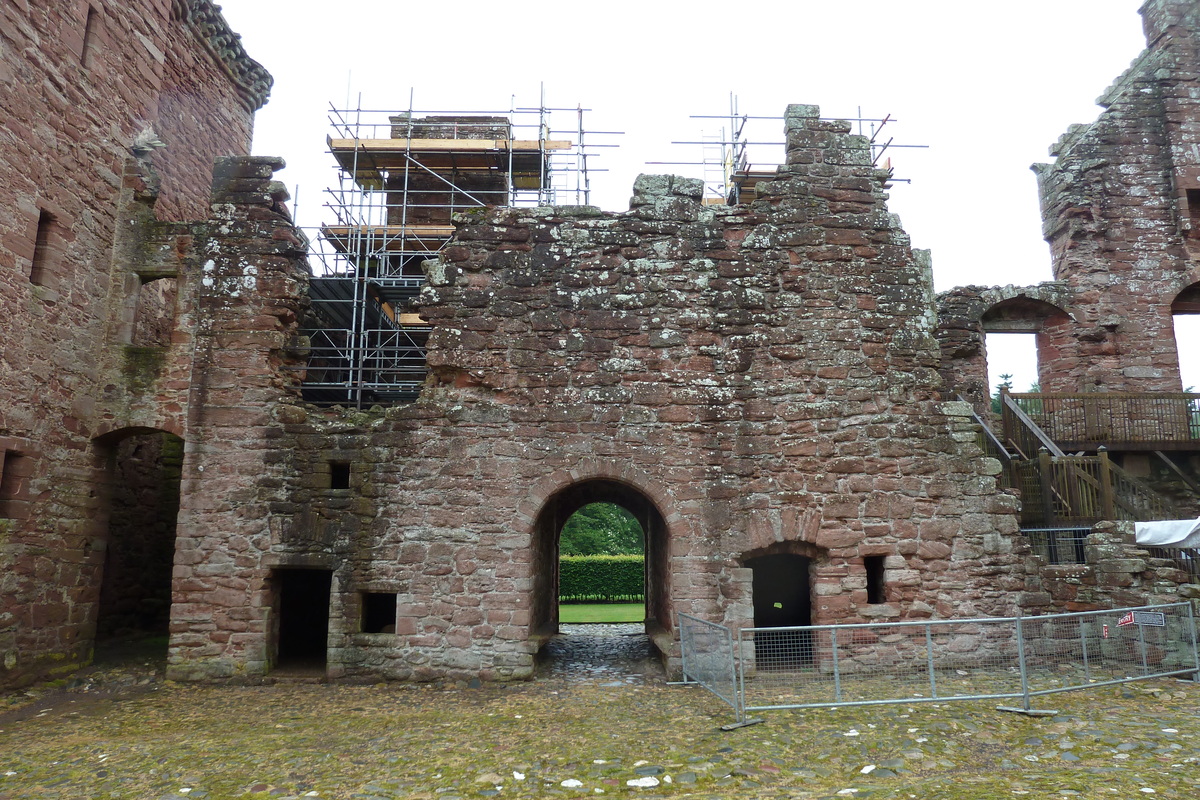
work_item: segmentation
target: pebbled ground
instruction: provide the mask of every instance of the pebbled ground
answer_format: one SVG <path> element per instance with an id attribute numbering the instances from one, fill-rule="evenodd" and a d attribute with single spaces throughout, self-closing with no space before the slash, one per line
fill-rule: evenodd
<path id="1" fill-rule="evenodd" d="M 0 798 L 123 798 L 156 800 L 315 797 L 372 800 L 502 797 L 855 798 L 1200 798 L 1200 684 L 1162 680 L 1055 695 L 1038 704 L 1060 710 L 1057 717 L 1031 718 L 998 712 L 991 703 L 975 702 L 764 712 L 764 724 L 723 733 L 718 726 L 733 720 L 731 710 L 702 689 L 667 685 L 638 628 L 574 626 L 550 645 L 538 681 L 511 685 L 281 685 L 245 687 L 203 686 L 162 681 L 162 660 L 134 651 L 66 681 L 0 697 Z"/>

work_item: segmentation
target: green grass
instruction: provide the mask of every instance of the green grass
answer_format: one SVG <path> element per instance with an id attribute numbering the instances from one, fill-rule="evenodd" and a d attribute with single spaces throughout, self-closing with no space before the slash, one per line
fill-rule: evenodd
<path id="1" fill-rule="evenodd" d="M 563 623 L 603 623 L 642 622 L 645 617 L 645 608 L 644 603 L 612 603 L 608 604 L 563 604 L 559 606 L 559 620 Z"/>

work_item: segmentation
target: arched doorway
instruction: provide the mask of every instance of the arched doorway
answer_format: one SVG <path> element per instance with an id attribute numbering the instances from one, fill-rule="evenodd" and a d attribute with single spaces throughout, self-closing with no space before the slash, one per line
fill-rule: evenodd
<path id="1" fill-rule="evenodd" d="M 790 552 L 764 554 L 743 559 L 744 566 L 752 570 L 752 593 L 755 628 L 781 628 L 812 625 L 812 586 L 811 573 L 813 560 L 808 556 Z M 756 666 L 761 669 L 788 668 L 812 664 L 814 660 L 812 636 L 810 631 L 784 631 L 757 632 L 754 637 Z"/>
<path id="2" fill-rule="evenodd" d="M 165 655 L 169 628 L 181 472 L 184 450 L 182 439 L 166 431 L 144 428 L 118 430 L 97 441 L 105 463 L 107 494 L 107 534 L 104 538 L 104 555 L 97 608 L 95 640 L 99 656 L 107 651 L 133 649 L 152 655 Z"/>
<path id="3" fill-rule="evenodd" d="M 571 485 L 557 492 L 547 500 L 535 522 L 532 573 L 533 577 L 531 631 L 541 646 L 559 631 L 559 559 L 560 537 L 567 522 L 579 509 L 596 504 L 612 504 L 622 508 L 634 517 L 644 533 L 644 560 L 645 631 L 660 651 L 666 648 L 665 640 L 670 636 L 670 581 L 667 525 L 661 513 L 652 501 L 637 489 L 625 483 L 608 479 L 592 479 Z"/>

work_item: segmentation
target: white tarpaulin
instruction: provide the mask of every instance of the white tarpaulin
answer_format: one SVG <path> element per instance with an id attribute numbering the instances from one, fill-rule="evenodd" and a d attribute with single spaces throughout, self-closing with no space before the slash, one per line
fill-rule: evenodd
<path id="1" fill-rule="evenodd" d="M 1172 520 L 1141 522 L 1135 522 L 1135 538 L 1138 545 L 1172 548 L 1200 548 L 1200 519 L 1194 520 Z"/>

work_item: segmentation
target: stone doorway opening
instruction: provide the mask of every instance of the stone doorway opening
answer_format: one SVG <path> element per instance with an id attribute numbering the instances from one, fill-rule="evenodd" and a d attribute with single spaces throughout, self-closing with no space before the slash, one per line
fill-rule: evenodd
<path id="1" fill-rule="evenodd" d="M 177 523 L 184 444 L 182 439 L 166 431 L 139 428 L 118 430 L 98 441 L 99 453 L 104 460 L 107 527 L 97 606 L 95 640 L 97 660 L 102 661 L 127 651 L 165 659 L 169 632 Z"/>
<path id="2" fill-rule="evenodd" d="M 1200 282 L 1193 284 L 1180 292 L 1172 302 L 1171 311 L 1182 385 L 1185 390 L 1200 391 Z"/>
<path id="3" fill-rule="evenodd" d="M 573 672 L 606 677 L 605 671 L 612 671 L 619 680 L 626 673 L 644 673 L 648 659 L 653 661 L 669 650 L 671 635 L 668 547 L 669 536 L 665 520 L 655 504 L 639 490 L 625 483 L 608 479 L 592 479 L 567 486 L 548 499 L 537 517 L 534 531 L 531 635 L 539 648 L 543 674 L 561 672 L 567 664 Z M 633 516 L 643 531 L 645 618 L 640 624 L 617 626 L 600 626 L 593 630 L 581 625 L 561 626 L 559 616 L 560 572 L 560 546 L 563 529 L 576 511 L 594 504 L 614 504 Z"/>
<path id="4" fill-rule="evenodd" d="M 812 560 L 806 556 L 788 553 L 779 553 L 749 558 L 744 561 L 745 567 L 752 569 L 752 592 L 754 612 L 754 624 L 755 628 L 808 626 L 812 624 L 811 576 Z M 814 660 L 812 636 L 811 631 L 774 631 L 755 633 L 755 661 L 759 669 L 781 668 L 812 664 Z"/>
<path id="5" fill-rule="evenodd" d="M 316 568 L 279 568 L 272 571 L 272 580 L 274 591 L 274 620 L 272 656 L 271 661 L 276 672 L 325 674 L 327 660 L 332 570 Z"/>

